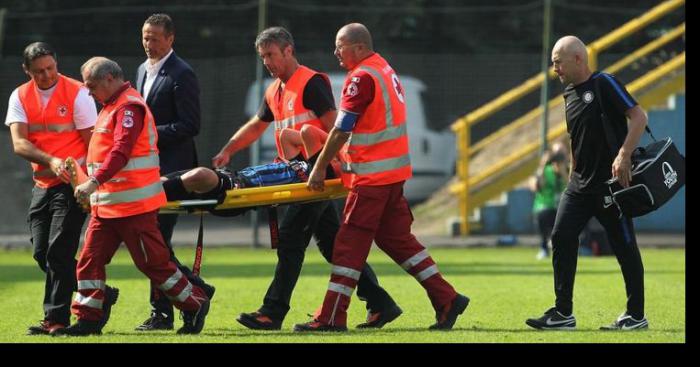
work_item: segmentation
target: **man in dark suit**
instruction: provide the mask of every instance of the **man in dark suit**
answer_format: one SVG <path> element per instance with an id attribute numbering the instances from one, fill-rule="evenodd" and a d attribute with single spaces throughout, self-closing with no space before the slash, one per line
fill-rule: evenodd
<path id="1" fill-rule="evenodd" d="M 189 64 L 175 54 L 172 48 L 175 34 L 173 20 L 166 14 L 152 14 L 145 22 L 142 29 L 142 43 L 148 59 L 138 67 L 136 83 L 137 89 L 145 99 L 154 117 L 158 135 L 158 143 L 161 175 L 186 169 L 197 167 L 197 157 L 194 139 L 200 128 L 199 87 L 197 77 Z M 143 331 L 173 329 L 173 308 L 171 303 L 158 288 L 151 284 L 150 302 L 152 306 L 151 316 L 135 330 Z M 158 218 L 161 233 L 167 245 L 170 249 L 171 257 L 183 274 L 194 284 L 204 289 L 211 300 L 215 288 L 207 284 L 198 276 L 192 273 L 190 269 L 180 263 L 173 252 L 171 241 L 174 227 L 177 221 L 177 214 L 160 214 Z"/>

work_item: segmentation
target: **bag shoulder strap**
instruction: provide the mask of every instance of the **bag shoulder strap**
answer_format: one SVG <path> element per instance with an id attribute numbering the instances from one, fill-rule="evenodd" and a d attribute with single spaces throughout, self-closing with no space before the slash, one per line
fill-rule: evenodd
<path id="1" fill-rule="evenodd" d="M 601 112 L 602 122 L 604 130 L 604 134 L 611 150 L 611 153 L 614 157 L 620 149 L 615 138 L 616 136 L 613 130 L 611 124 L 612 120 L 610 120 L 605 112 L 605 110 L 602 99 L 602 95 L 600 85 L 601 81 L 602 72 L 599 72 L 597 76 L 595 77 L 593 82 L 599 106 Z M 647 123 L 645 127 L 646 132 L 649 134 L 653 141 L 656 141 Z"/>

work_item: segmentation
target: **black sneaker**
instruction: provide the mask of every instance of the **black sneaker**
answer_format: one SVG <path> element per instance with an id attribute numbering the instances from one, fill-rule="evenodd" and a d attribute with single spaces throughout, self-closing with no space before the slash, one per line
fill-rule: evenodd
<path id="1" fill-rule="evenodd" d="M 452 302 L 447 310 L 436 314 L 436 318 L 437 322 L 429 327 L 429 330 L 450 330 L 453 326 L 456 321 L 457 317 L 465 311 L 470 301 L 471 300 L 467 297 L 458 293 L 456 297 Z"/>
<path id="2" fill-rule="evenodd" d="M 544 315 L 539 318 L 526 320 L 526 324 L 536 329 L 549 330 L 573 330 L 576 326 L 576 321 L 574 315 L 565 316 L 558 312 L 554 306 L 544 313 Z"/>
<path id="3" fill-rule="evenodd" d="M 172 318 L 169 318 L 165 315 L 159 312 L 153 312 L 151 316 L 140 325 L 134 329 L 137 331 L 144 331 L 167 330 L 172 330 L 174 327 Z"/>
<path id="4" fill-rule="evenodd" d="M 105 286 L 103 305 L 103 316 L 98 325 L 100 332 L 107 323 L 111 315 L 111 309 L 113 305 L 117 302 L 119 294 L 119 289 L 108 286 Z"/>
<path id="5" fill-rule="evenodd" d="M 59 328 L 52 331 L 49 335 L 56 336 L 78 336 L 99 335 L 101 334 L 100 321 L 95 321 L 79 320 L 74 324 L 64 328 Z"/>
<path id="6" fill-rule="evenodd" d="M 616 319 L 612 324 L 605 326 L 600 327 L 600 330 L 619 330 L 624 331 L 639 330 L 648 329 L 648 321 L 645 317 L 640 320 L 636 320 L 630 315 L 625 312 Z"/>
<path id="7" fill-rule="evenodd" d="M 375 312 L 368 311 L 367 319 L 365 323 L 360 324 L 355 327 L 359 328 L 382 328 L 386 324 L 394 320 L 400 316 L 403 311 L 398 305 L 394 304 L 385 311 Z"/>
<path id="8" fill-rule="evenodd" d="M 250 329 L 257 330 L 281 330 L 282 321 L 273 319 L 270 317 L 257 311 L 250 313 L 241 313 L 236 320 L 241 324 L 245 326 Z"/>
<path id="9" fill-rule="evenodd" d="M 181 328 L 177 330 L 177 334 L 199 334 L 202 330 L 204 326 L 205 319 L 209 311 L 210 306 L 210 302 L 207 298 L 207 300 L 203 302 L 198 310 L 194 311 L 181 311 L 181 315 L 184 322 L 184 324 Z"/>
<path id="10" fill-rule="evenodd" d="M 293 329 L 294 332 L 345 332 L 348 330 L 346 326 L 341 326 L 331 325 L 325 324 L 315 320 L 309 322 L 301 324 L 296 324 Z"/>

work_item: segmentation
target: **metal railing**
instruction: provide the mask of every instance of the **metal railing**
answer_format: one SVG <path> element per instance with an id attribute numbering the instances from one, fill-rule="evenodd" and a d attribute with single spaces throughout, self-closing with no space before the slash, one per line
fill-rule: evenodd
<path id="1" fill-rule="evenodd" d="M 469 214 L 472 210 L 482 205 L 489 199 L 503 191 L 505 184 L 493 185 L 472 193 L 472 189 L 490 179 L 495 179 L 499 174 L 521 162 L 518 175 L 510 175 L 512 180 L 533 169 L 533 160 L 526 158 L 538 150 L 540 142 L 531 143 L 502 159 L 474 177 L 469 177 L 469 166 L 475 154 L 498 139 L 513 133 L 517 129 L 527 124 L 542 113 L 543 107 L 539 106 L 470 147 L 470 127 L 519 100 L 543 85 L 545 73 L 539 73 L 521 84 L 457 120 L 451 127 L 456 134 L 457 148 L 457 182 L 449 188 L 457 195 L 459 200 L 460 226 L 460 235 L 467 235 L 470 229 Z M 685 0 L 669 0 L 655 7 L 588 45 L 589 64 L 590 70 L 597 70 L 598 60 L 600 53 L 666 15 L 682 6 Z M 685 34 L 685 23 L 682 24 L 606 68 L 604 72 L 615 73 L 643 57 Z M 679 67 L 685 67 L 685 52 L 665 64 L 628 85 L 628 90 L 632 94 L 652 85 Z M 567 131 L 563 121 L 547 134 L 549 142 L 563 135 Z M 548 106 L 551 109 L 560 105 L 563 100 L 560 94 L 549 101 Z M 550 66 L 548 78 L 555 78 L 554 70 Z"/>

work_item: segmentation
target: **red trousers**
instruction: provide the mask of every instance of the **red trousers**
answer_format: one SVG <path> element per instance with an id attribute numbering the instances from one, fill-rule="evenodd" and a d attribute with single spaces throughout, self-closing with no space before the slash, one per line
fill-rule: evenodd
<path id="1" fill-rule="evenodd" d="M 413 217 L 407 202 L 403 195 L 403 182 L 380 186 L 357 186 L 352 189 L 346 201 L 341 226 L 335 238 L 332 261 L 332 272 L 328 289 L 323 304 L 321 313 L 317 320 L 323 323 L 340 326 L 346 326 L 347 312 L 351 297 L 369 253 L 373 241 L 398 264 L 419 281 L 426 291 L 434 309 L 439 313 L 453 301 L 457 294 L 452 286 L 440 274 L 435 263 L 424 248 L 411 233 L 410 228 L 413 221 Z"/>
<path id="2" fill-rule="evenodd" d="M 207 298 L 202 289 L 190 283 L 170 259 L 170 253 L 158 228 L 157 211 L 121 218 L 101 218 L 91 217 L 86 234 L 85 243 L 80 255 L 77 266 L 78 293 L 72 303 L 71 310 L 80 319 L 95 321 L 101 319 L 106 277 L 105 266 L 109 264 L 120 244 L 124 242 L 137 268 L 161 289 L 177 308 L 186 311 L 196 311 Z"/>

